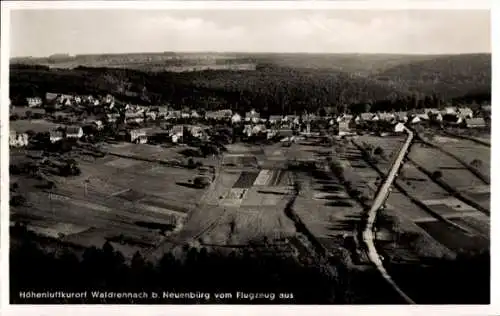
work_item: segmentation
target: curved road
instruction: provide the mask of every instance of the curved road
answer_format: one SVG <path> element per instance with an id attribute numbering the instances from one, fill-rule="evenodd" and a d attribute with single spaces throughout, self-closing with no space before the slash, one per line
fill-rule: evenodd
<path id="1" fill-rule="evenodd" d="M 394 281 L 385 269 L 378 253 L 375 247 L 374 240 L 373 226 L 378 211 L 384 203 L 389 193 L 389 189 L 396 177 L 397 173 L 413 139 L 414 135 L 412 131 L 405 127 L 405 132 L 408 132 L 408 137 L 401 149 L 389 173 L 377 195 L 371 208 L 368 215 L 367 224 L 363 233 L 363 240 L 368 250 L 368 256 L 370 260 L 376 267 L 382 276 L 405 301 L 410 304 L 416 304 L 413 300 L 404 293 Z"/>

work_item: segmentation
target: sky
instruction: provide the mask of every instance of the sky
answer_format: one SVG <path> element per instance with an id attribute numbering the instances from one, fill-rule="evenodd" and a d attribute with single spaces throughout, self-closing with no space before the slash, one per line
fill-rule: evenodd
<path id="1" fill-rule="evenodd" d="M 69 10 L 12 10 L 11 15 L 11 57 L 27 56 L 40 57 L 61 53 L 76 54 L 91 54 L 177 51 L 252 52 L 363 53 L 427 54 L 449 54 L 491 52 L 490 27 L 490 12 L 485 10 L 370 10 L 226 10 L 157 10 L 153 11 L 119 9 Z"/>

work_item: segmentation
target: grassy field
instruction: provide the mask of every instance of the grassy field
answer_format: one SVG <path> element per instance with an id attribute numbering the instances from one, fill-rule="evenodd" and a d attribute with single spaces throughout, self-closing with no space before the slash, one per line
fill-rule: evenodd
<path id="1" fill-rule="evenodd" d="M 444 181 L 456 187 L 468 187 L 480 185 L 484 185 L 485 184 L 457 161 L 451 157 L 442 153 L 439 150 L 427 147 L 420 144 L 414 144 L 409 155 L 410 159 L 411 159 L 426 169 L 432 172 L 437 171 L 441 171 L 443 176 Z"/>
<path id="2" fill-rule="evenodd" d="M 474 160 L 478 160 L 482 162 L 476 167 L 481 173 L 489 178 L 490 174 L 490 170 L 491 148 L 481 145 L 469 140 L 461 139 L 457 141 L 439 143 L 441 144 L 442 148 L 454 154 L 459 157 L 467 163 L 470 163 Z"/>
<path id="3" fill-rule="evenodd" d="M 40 181 L 24 176 L 15 176 L 11 179 L 17 183 L 20 191 L 26 198 L 29 205 L 11 208 L 12 221 L 20 221 L 27 222 L 31 228 L 41 234 L 63 238 L 63 240 L 84 246 L 93 245 L 99 247 L 107 240 L 116 240 L 126 255 L 132 255 L 138 248 L 145 249 L 153 247 L 164 239 L 164 233 L 172 233 L 179 229 L 204 192 L 187 184 L 197 175 L 197 169 L 171 168 L 153 163 L 107 155 L 106 157 L 89 162 L 76 158 L 82 175 L 67 178 L 50 176 L 57 186 L 49 191 L 38 187 Z M 130 145 L 128 150 L 135 150 Z"/>
<path id="4" fill-rule="evenodd" d="M 10 129 L 19 132 L 25 132 L 29 130 L 36 132 L 49 132 L 50 130 L 58 128 L 62 124 L 57 124 L 49 121 L 40 119 L 41 120 L 17 120 L 9 122 Z"/>
<path id="5" fill-rule="evenodd" d="M 357 137 L 356 142 L 360 144 L 366 143 L 373 146 L 373 148 L 379 147 L 383 150 L 383 154 L 381 156 L 377 156 L 377 161 L 379 166 L 384 172 L 388 172 L 388 171 L 392 165 L 392 163 L 399 151 L 405 140 L 406 136 L 399 136 L 381 137 L 370 135 L 363 135 Z"/>

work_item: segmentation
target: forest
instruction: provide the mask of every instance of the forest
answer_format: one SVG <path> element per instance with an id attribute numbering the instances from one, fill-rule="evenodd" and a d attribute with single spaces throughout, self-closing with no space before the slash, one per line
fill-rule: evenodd
<path id="1" fill-rule="evenodd" d="M 294 65 L 286 59 L 261 58 L 255 71 L 208 70 L 192 72 L 152 72 L 122 68 L 90 67 L 80 66 L 73 69 L 51 68 L 39 65 L 12 64 L 10 68 L 10 94 L 14 104 L 29 96 L 44 96 L 46 92 L 89 94 L 112 94 L 122 101 L 144 104 L 169 104 L 174 108 L 188 107 L 207 110 L 229 108 L 242 112 L 254 107 L 263 114 L 316 112 L 323 109 L 332 114 L 346 111 L 356 113 L 369 109 L 377 111 L 405 110 L 430 106 L 456 105 L 464 102 L 489 103 L 491 98 L 491 55 L 478 54 L 406 59 L 394 61 L 394 57 L 388 58 L 384 64 L 379 60 L 370 64 L 365 62 L 366 72 L 339 70 L 340 66 L 328 68 L 324 65 L 314 67 L 301 63 Z"/>

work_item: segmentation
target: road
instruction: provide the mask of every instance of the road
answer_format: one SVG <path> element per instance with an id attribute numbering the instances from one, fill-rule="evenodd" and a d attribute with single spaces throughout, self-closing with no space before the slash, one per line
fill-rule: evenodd
<path id="1" fill-rule="evenodd" d="M 390 171 L 376 197 L 368 215 L 367 224 L 363 233 L 363 239 L 368 251 L 368 256 L 370 260 L 375 266 L 382 276 L 407 303 L 412 304 L 416 304 L 413 300 L 405 294 L 393 280 L 384 267 L 381 259 L 375 247 L 373 227 L 378 210 L 382 207 L 388 196 L 390 187 L 391 187 L 397 175 L 399 169 L 403 160 L 406 155 L 414 136 L 413 132 L 405 127 L 405 132 L 409 134 L 392 166 Z"/>

